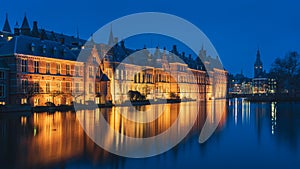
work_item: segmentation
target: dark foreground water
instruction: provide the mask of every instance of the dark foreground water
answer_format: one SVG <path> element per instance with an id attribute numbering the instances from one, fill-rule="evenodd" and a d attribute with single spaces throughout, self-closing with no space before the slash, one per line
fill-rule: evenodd
<path id="1" fill-rule="evenodd" d="M 22 117 L 12 116 L 0 117 L 0 168 L 56 168 L 60 169 L 67 168 L 144 168 L 231 168 L 300 168 L 300 103 L 287 102 L 283 103 L 250 103 L 240 99 L 227 100 L 207 103 L 188 103 L 142 106 L 137 109 L 158 111 L 163 106 L 164 112 L 154 121 L 148 124 L 136 123 L 126 119 L 118 113 L 122 111 L 130 112 L 130 108 L 122 107 L 116 108 L 62 113 L 58 112 L 52 113 L 36 113 L 29 117 Z M 164 132 L 173 125 L 180 111 L 187 113 L 194 111 L 199 112 L 195 125 L 186 138 L 177 146 L 163 154 L 148 158 L 136 159 L 120 157 L 107 152 L 95 144 L 85 133 L 79 120 L 84 118 L 84 125 L 92 130 L 94 125 L 98 125 L 100 115 L 103 115 L 110 126 L 121 133 L 131 137 L 144 138 L 151 137 Z M 201 129 L 206 119 L 210 122 L 216 121 L 215 117 L 220 114 L 224 114 L 218 128 L 209 140 L 203 144 L 199 144 L 198 140 Z M 104 138 L 106 145 L 131 145 L 123 138 L 116 138 L 108 136 Z M 180 122 L 180 127 L 184 126 L 192 118 L 188 116 Z"/>

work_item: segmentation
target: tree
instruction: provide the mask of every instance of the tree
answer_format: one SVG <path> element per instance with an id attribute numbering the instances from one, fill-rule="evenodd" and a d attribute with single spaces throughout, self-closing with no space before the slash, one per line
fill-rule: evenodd
<path id="1" fill-rule="evenodd" d="M 64 94 L 64 92 L 60 91 L 52 91 L 50 94 L 51 97 L 52 95 L 52 101 L 54 104 L 54 98 L 56 97 Z"/>
<path id="2" fill-rule="evenodd" d="M 27 85 L 26 83 L 23 89 L 22 87 L 23 95 L 26 99 L 28 104 L 29 102 L 30 104 L 30 99 L 35 96 L 40 95 L 42 92 L 43 94 L 43 90 L 40 86 L 39 83 L 28 83 L 27 81 Z"/>
<path id="3" fill-rule="evenodd" d="M 286 91 L 291 94 L 295 94 L 300 88 L 298 84 L 299 84 L 300 80 L 300 65 L 299 54 L 296 52 L 290 52 L 283 58 L 276 58 L 273 64 L 272 65 L 270 72 L 270 76 L 276 78 L 277 82 L 277 92 L 282 93 Z"/>
<path id="4" fill-rule="evenodd" d="M 142 95 L 139 91 L 135 91 L 129 90 L 127 94 L 130 100 L 131 101 L 135 101 L 140 100 L 141 101 L 146 99 L 146 96 Z"/>

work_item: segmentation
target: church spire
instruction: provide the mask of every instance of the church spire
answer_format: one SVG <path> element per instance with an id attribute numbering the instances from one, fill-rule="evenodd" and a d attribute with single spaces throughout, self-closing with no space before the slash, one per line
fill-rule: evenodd
<path id="1" fill-rule="evenodd" d="M 110 25 L 110 32 L 109 36 L 108 45 L 112 47 L 114 44 L 114 39 L 112 29 L 112 25 Z"/>
<path id="2" fill-rule="evenodd" d="M 263 75 L 263 64 L 261 60 L 260 54 L 260 50 L 258 48 L 256 56 L 256 60 L 254 64 L 254 76 L 255 78 L 262 77 Z"/>
<path id="3" fill-rule="evenodd" d="M 11 33 L 11 29 L 8 21 L 8 15 L 6 12 L 6 19 L 4 24 L 3 29 L 4 32 L 8 32 Z"/>
<path id="4" fill-rule="evenodd" d="M 26 35 L 30 35 L 30 28 L 27 18 L 26 14 L 25 14 L 21 27 L 21 34 Z"/>

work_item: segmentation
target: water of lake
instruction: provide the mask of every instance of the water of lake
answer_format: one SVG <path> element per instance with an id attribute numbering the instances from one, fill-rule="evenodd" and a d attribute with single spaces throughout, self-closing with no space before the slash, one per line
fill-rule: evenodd
<path id="1" fill-rule="evenodd" d="M 188 102 L 172 104 L 162 104 L 143 106 L 134 108 L 130 107 L 118 107 L 72 112 L 35 113 L 28 117 L 10 116 L 0 117 L 0 168 L 23 168 L 83 168 L 152 168 L 232 168 L 300 168 L 300 103 L 291 102 L 251 103 L 241 99 L 233 99 L 231 100 L 221 100 L 205 102 Z M 175 124 L 178 132 L 169 135 L 170 139 L 175 139 L 178 135 L 190 122 L 195 120 L 195 124 L 187 136 L 176 146 L 164 153 L 153 157 L 143 158 L 126 158 L 109 153 L 95 143 L 89 136 L 99 133 L 97 127 L 101 122 L 101 116 L 105 119 L 110 128 L 127 137 L 121 137 L 99 134 L 106 147 L 130 147 L 135 145 L 128 138 L 151 138 L 165 132 Z M 219 115 L 223 115 L 219 124 L 213 135 L 203 145 L 198 142 L 200 132 L 205 122 L 214 123 Z M 137 123 L 132 121 L 131 118 L 156 119 L 145 123 L 141 122 Z M 176 120 L 182 111 L 184 116 L 177 124 Z M 191 112 L 198 112 L 198 117 L 194 119 Z M 153 111 L 158 113 L 148 115 L 144 111 Z M 133 111 L 145 113 L 141 115 L 137 113 L 132 114 Z M 156 146 L 147 148 L 154 151 Z M 160 114 L 158 110 L 163 110 Z"/>

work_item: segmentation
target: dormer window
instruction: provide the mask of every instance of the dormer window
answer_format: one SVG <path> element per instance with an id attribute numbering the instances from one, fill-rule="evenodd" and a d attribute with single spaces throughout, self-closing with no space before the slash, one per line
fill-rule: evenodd
<path id="1" fill-rule="evenodd" d="M 34 52 L 35 48 L 35 44 L 33 42 L 31 45 L 31 51 Z"/>
<path id="2" fill-rule="evenodd" d="M 57 53 L 57 48 L 55 46 L 53 49 L 53 54 L 56 55 Z"/>
<path id="3" fill-rule="evenodd" d="M 42 50 L 45 55 L 46 52 L 46 45 L 43 45 L 43 49 Z"/>
<path id="4" fill-rule="evenodd" d="M 63 49 L 62 54 L 64 57 L 66 54 L 67 50 L 65 49 Z"/>

